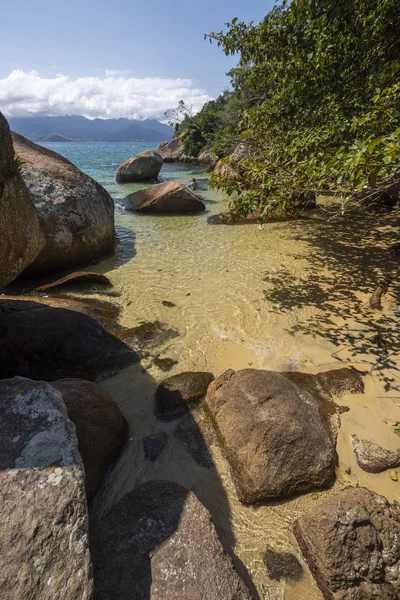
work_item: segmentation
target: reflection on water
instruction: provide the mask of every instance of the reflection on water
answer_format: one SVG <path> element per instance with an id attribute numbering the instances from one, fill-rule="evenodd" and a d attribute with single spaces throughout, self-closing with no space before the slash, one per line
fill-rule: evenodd
<path id="1" fill-rule="evenodd" d="M 351 364 L 367 372 L 365 395 L 345 397 L 340 401 L 351 409 L 343 417 L 338 446 L 340 469 L 335 489 L 358 482 L 386 495 L 391 501 L 398 496 L 398 485 L 386 475 L 368 475 L 358 469 L 349 445 L 350 433 L 356 432 L 385 445 L 396 444 L 398 439 L 383 423 L 384 417 L 400 420 L 399 373 L 398 311 L 399 289 L 396 282 L 385 301 L 383 314 L 370 313 L 367 304 L 376 278 L 387 273 L 387 256 L 376 248 L 394 243 L 396 231 L 390 218 L 373 221 L 364 230 L 355 220 L 343 227 L 342 221 L 330 225 L 307 221 L 238 227 L 209 225 L 206 218 L 227 208 L 222 195 L 206 189 L 200 192 L 206 201 L 207 211 L 199 216 L 147 216 L 125 211 L 120 203 L 116 203 L 117 253 L 93 268 L 107 274 L 120 294 L 118 301 L 122 305 L 121 324 L 130 327 L 146 322 L 161 321 L 179 332 L 179 336 L 170 340 L 158 350 L 159 358 L 177 361 L 169 375 L 189 370 L 212 372 L 216 376 L 228 368 L 238 369 L 247 367 L 283 370 L 301 369 L 312 373 Z M 320 600 L 322 596 L 305 565 L 291 530 L 292 522 L 303 512 L 323 500 L 325 493 L 314 499 L 309 495 L 287 502 L 255 508 L 244 506 L 238 501 L 228 467 L 201 408 L 195 410 L 192 417 L 199 425 L 212 460 L 212 466 L 197 461 L 176 430 L 183 419 L 173 422 L 156 421 L 153 411 L 153 397 L 156 386 L 167 375 L 151 362 L 145 360 L 102 384 L 117 401 L 131 426 L 130 442 L 107 484 L 107 499 L 97 510 L 103 511 L 138 484 L 149 479 L 172 479 L 193 490 L 212 513 L 218 531 L 227 548 L 234 552 L 252 576 L 260 597 L 272 600 Z M 114 154 L 110 144 L 103 145 L 108 160 L 100 161 L 101 144 L 96 144 L 97 164 L 110 164 L 105 169 L 89 164 L 82 147 L 76 164 L 100 180 L 115 197 L 121 198 L 143 186 L 139 184 L 116 185 L 114 178 L 118 164 L 132 153 L 123 143 Z M 267 547 L 294 554 L 301 562 L 305 573 L 298 583 L 270 580 L 263 560 Z M 198 177 L 202 169 L 178 165 L 165 165 L 160 177 L 189 183 L 193 176 Z M 146 460 L 142 438 L 161 433 L 168 440 L 156 461 Z M 373 227 L 377 234 L 372 236 L 369 258 L 363 251 Z M 366 343 L 378 333 L 387 345 Z M 347 479 L 343 474 L 349 466 L 352 473 Z"/>

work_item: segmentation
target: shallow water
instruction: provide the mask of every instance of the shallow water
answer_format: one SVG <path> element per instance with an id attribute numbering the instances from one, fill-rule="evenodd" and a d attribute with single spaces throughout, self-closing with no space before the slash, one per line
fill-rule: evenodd
<path id="1" fill-rule="evenodd" d="M 303 560 L 290 526 L 302 512 L 323 500 L 325 492 L 314 499 L 307 495 L 288 502 L 254 508 L 244 506 L 238 501 L 229 468 L 215 440 L 213 432 L 201 408 L 194 410 L 189 423 L 196 432 L 198 423 L 203 436 L 195 444 L 174 434 L 183 419 L 165 423 L 154 418 L 153 397 L 157 384 L 166 376 L 188 370 L 210 371 L 217 376 L 226 369 L 257 368 L 313 372 L 352 365 L 365 372 L 366 393 L 338 400 L 351 409 L 343 414 L 338 443 L 339 467 L 336 488 L 358 483 L 398 500 L 400 483 L 392 482 L 388 473 L 371 475 L 359 470 L 350 446 L 351 432 L 395 449 L 400 439 L 382 419 L 400 420 L 399 259 L 389 258 L 384 247 L 396 241 L 399 215 L 328 220 L 325 213 L 318 213 L 310 220 L 279 224 L 238 226 L 208 225 L 207 217 L 227 208 L 221 193 L 201 190 L 208 212 L 192 216 L 146 216 L 126 212 L 116 201 L 117 253 L 93 268 L 108 275 L 120 296 L 115 300 L 122 306 L 120 324 L 131 327 L 143 321 L 161 321 L 180 333 L 156 351 L 159 357 L 177 361 L 168 374 L 157 368 L 149 357 L 101 384 L 111 393 L 130 423 L 130 441 L 106 485 L 106 493 L 96 509 L 100 515 L 128 491 L 145 480 L 159 478 L 174 480 L 193 490 L 210 511 L 220 535 L 245 577 L 251 576 L 260 597 L 276 600 L 315 600 L 323 598 Z M 149 147 L 144 144 L 46 144 L 67 157 L 105 186 L 116 199 L 144 186 L 114 183 L 117 165 L 134 153 Z M 270 580 L 263 562 L 266 545 L 296 554 L 304 569 L 303 579 L 295 585 Z M 168 444 L 154 463 L 144 459 L 143 436 L 160 431 L 168 433 Z M 380 278 L 390 276 L 394 279 L 382 312 L 369 310 L 368 300 Z M 164 165 L 161 177 L 188 183 L 202 169 L 177 165 Z M 163 300 L 175 305 L 166 307 Z"/>

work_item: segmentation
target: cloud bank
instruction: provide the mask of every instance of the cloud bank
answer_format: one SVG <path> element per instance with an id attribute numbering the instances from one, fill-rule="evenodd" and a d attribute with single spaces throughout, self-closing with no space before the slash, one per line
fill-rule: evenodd
<path id="1" fill-rule="evenodd" d="M 106 70 L 104 76 L 73 78 L 58 73 L 54 78 L 42 78 L 37 71 L 25 72 L 21 70 L 14 70 L 6 79 L 0 79 L 0 110 L 7 117 L 20 117 L 37 115 L 58 116 L 78 114 L 90 118 L 116 118 L 123 117 L 133 119 L 153 118 L 161 120 L 165 111 L 176 106 L 181 98 L 197 112 L 210 98 L 204 90 L 195 87 L 192 79 L 142 78 L 134 78 L 127 72 Z"/>

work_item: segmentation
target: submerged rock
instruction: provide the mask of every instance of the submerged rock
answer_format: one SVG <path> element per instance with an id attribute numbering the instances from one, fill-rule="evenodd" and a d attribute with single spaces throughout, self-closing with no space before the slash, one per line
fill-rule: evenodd
<path id="1" fill-rule="evenodd" d="M 303 575 L 303 570 L 301 565 L 297 558 L 293 554 L 285 552 L 277 552 L 271 547 L 267 547 L 266 553 L 264 557 L 264 563 L 267 567 L 268 573 L 271 579 L 279 581 L 283 580 L 287 580 L 294 583 L 300 580 Z"/>
<path id="2" fill-rule="evenodd" d="M 119 455 L 125 442 L 128 431 L 128 424 L 117 405 L 108 393 L 95 384 L 90 382 L 78 379 L 64 379 L 53 382 L 52 386 L 60 392 L 67 409 L 69 418 L 75 424 L 79 447 L 79 452 L 83 461 L 85 472 L 85 484 L 88 501 L 90 501 L 99 489 L 108 470 Z"/>
<path id="3" fill-rule="evenodd" d="M 0 556 L 0 597 L 5 600 L 53 600 L 61 596 L 66 600 L 91 600 L 93 586 L 88 538 L 88 521 L 83 468 L 74 427 L 69 419 L 60 393 L 49 384 L 17 377 L 0 381 L 0 506 L 2 517 L 0 524 L 1 551 Z"/>
<path id="4" fill-rule="evenodd" d="M 22 163 L 22 177 L 31 195 L 40 220 L 40 225 L 45 237 L 46 245 L 26 272 L 30 274 L 90 263 L 114 251 L 114 204 L 112 198 L 103 187 L 59 154 L 32 142 L 13 132 L 14 148 Z"/>
<path id="5" fill-rule="evenodd" d="M 0 112 L 0 289 L 11 282 L 35 260 L 45 244 L 45 240 L 40 228 L 39 218 L 28 189 L 24 183 L 20 173 L 20 166 L 14 157 L 14 152 L 11 134 L 8 124 L 4 117 Z"/>
<path id="6" fill-rule="evenodd" d="M 168 435 L 164 432 L 159 432 L 157 433 L 151 434 L 145 437 L 142 441 L 145 458 L 153 462 L 156 460 L 163 450 L 168 440 Z"/>
<path id="7" fill-rule="evenodd" d="M 95 283 L 99 283 L 105 285 L 111 285 L 110 280 L 104 275 L 99 273 L 93 272 L 76 271 L 63 277 L 51 282 L 41 285 L 37 286 L 35 289 L 39 291 L 43 291 L 57 287 L 66 285 L 71 284 L 84 282 Z"/>
<path id="8" fill-rule="evenodd" d="M 296 537 L 314 576 L 326 600 L 397 600 L 400 596 L 400 508 L 398 504 L 390 505 L 386 499 L 364 488 L 347 488 L 314 507 L 313 510 L 299 518 L 294 527 Z"/>
<path id="9" fill-rule="evenodd" d="M 132 210 L 151 213 L 187 213 L 205 210 L 205 205 L 193 192 L 186 188 L 183 184 L 171 181 L 157 184 L 129 195 L 127 198 L 130 204 Z"/>
<path id="10" fill-rule="evenodd" d="M 157 409 L 162 412 L 180 410 L 178 409 L 186 408 L 188 404 L 199 400 L 205 397 L 209 384 L 214 380 L 214 376 L 210 373 L 206 372 L 184 372 L 168 378 L 162 381 L 157 388 L 155 396 Z"/>
<path id="11" fill-rule="evenodd" d="M 182 420 L 174 432 L 174 438 L 181 442 L 193 459 L 201 466 L 208 468 L 210 468 L 214 463 L 203 434 L 203 430 L 202 423 L 197 423 L 195 419 L 190 414 Z M 206 426 L 206 421 L 204 421 L 204 425 Z"/>
<path id="12" fill-rule="evenodd" d="M 91 549 L 94 569 L 95 587 L 95 600 L 161 600 L 177 600 L 181 598 L 187 600 L 251 600 L 250 593 L 234 568 L 231 561 L 222 548 L 209 513 L 192 492 L 175 483 L 163 481 L 151 481 L 126 495 L 99 522 L 95 522 L 91 528 Z"/>
<path id="13" fill-rule="evenodd" d="M 229 462 L 240 500 L 247 503 L 258 503 L 273 499 L 284 499 L 305 492 L 326 488 L 334 482 L 336 459 L 335 444 L 336 440 L 321 416 L 319 402 L 306 391 L 298 387 L 281 373 L 251 369 L 239 371 L 228 370 L 215 380 L 208 388 L 206 403 L 216 428 L 217 435 Z"/>
<path id="14" fill-rule="evenodd" d="M 359 439 L 357 435 L 353 434 L 351 435 L 352 445 L 358 465 L 365 471 L 371 473 L 379 473 L 393 468 L 400 467 L 400 449 L 396 451 L 390 451 L 369 440 L 363 439 Z"/>
<path id="15" fill-rule="evenodd" d="M 116 176 L 116 181 L 120 183 L 142 181 L 149 181 L 157 179 L 159 173 L 163 164 L 163 159 L 157 151 L 149 150 L 134 155 L 119 166 Z"/>
<path id="16" fill-rule="evenodd" d="M 70 377 L 92 380 L 97 377 L 113 373 L 120 368 L 126 367 L 139 359 L 138 355 L 128 345 L 105 330 L 98 321 L 96 311 L 101 311 L 96 303 L 88 303 L 62 299 L 46 299 L 35 300 L 6 299 L 0 301 L 0 329 L 2 333 L 0 337 L 0 378 L 10 377 L 17 375 L 38 379 L 53 380 Z"/>

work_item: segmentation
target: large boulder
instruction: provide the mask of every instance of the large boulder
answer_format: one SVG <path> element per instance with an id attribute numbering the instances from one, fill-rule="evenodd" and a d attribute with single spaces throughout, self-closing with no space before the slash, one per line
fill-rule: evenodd
<path id="1" fill-rule="evenodd" d="M 316 505 L 313 510 L 299 518 L 294 527 L 294 531 L 303 553 L 326 600 L 398 600 L 400 596 L 400 508 L 398 504 L 390 505 L 386 499 L 364 488 L 347 488 L 321 503 Z"/>
<path id="2" fill-rule="evenodd" d="M 90 382 L 78 379 L 64 379 L 56 381 L 52 384 L 61 394 L 67 409 L 69 418 L 75 425 L 79 446 L 79 451 L 83 461 L 85 472 L 85 485 L 89 502 L 99 489 L 106 474 L 110 467 L 119 455 L 127 437 L 128 425 L 125 419 L 117 405 L 108 393 L 95 384 Z"/>
<path id="3" fill-rule="evenodd" d="M 229 369 L 209 385 L 206 401 L 220 441 L 230 465 L 240 500 L 247 503 L 258 503 L 273 499 L 283 499 L 298 494 L 327 487 L 334 482 L 336 458 L 334 432 L 327 424 L 318 400 L 292 382 L 283 374 L 270 371 L 249 369 L 236 372 Z"/>
<path id="4" fill-rule="evenodd" d="M 50 381 L 67 377 L 71 377 L 92 380 L 105 374 L 110 374 L 138 360 L 138 356 L 128 345 L 105 330 L 91 314 L 96 315 L 96 303 L 92 311 L 83 303 L 71 300 L 59 300 L 54 299 L 32 300 L 6 299 L 0 301 L 0 379 L 19 375 L 35 379 L 44 379 Z M 88 314 L 80 312 L 87 310 Z"/>
<path id="5" fill-rule="evenodd" d="M 126 199 L 129 203 L 128 207 L 135 211 L 153 213 L 183 213 L 196 212 L 205 210 L 205 205 L 195 194 L 180 183 L 172 181 L 157 184 L 129 195 Z"/>
<path id="6" fill-rule="evenodd" d="M 61 394 L 46 382 L 34 382 L 21 377 L 0 381 L 0 506 L 2 517 L 0 524 L 0 595 L 3 600 L 53 600 L 58 597 L 67 600 L 91 600 L 93 586 L 88 537 L 88 520 L 84 480 L 84 472 L 73 424 L 68 418 Z"/>
<path id="7" fill-rule="evenodd" d="M 214 380 L 214 376 L 210 373 L 206 372 L 184 372 L 170 377 L 162 381 L 157 388 L 155 396 L 157 408 L 160 412 L 179 411 L 186 408 L 188 404 L 198 401 L 206 395 L 209 384 Z"/>
<path id="8" fill-rule="evenodd" d="M 0 261 L 0 288 L 11 282 L 33 262 L 46 243 L 40 228 L 39 219 L 28 190 L 21 177 L 19 161 L 15 160 L 12 139 L 8 124 L 4 117 L 0 112 Z"/>
<path id="9" fill-rule="evenodd" d="M 126 495 L 98 522 L 91 527 L 91 550 L 94 568 L 95 588 L 95 600 L 160 600 L 204 600 L 251 600 L 251 594 L 233 567 L 231 559 L 225 554 L 217 535 L 209 513 L 192 492 L 175 483 L 163 481 L 151 481 Z"/>
<path id="10" fill-rule="evenodd" d="M 156 180 L 164 162 L 162 157 L 156 151 L 148 150 L 135 155 L 120 165 L 116 175 L 116 181 L 120 183 Z"/>
<path id="11" fill-rule="evenodd" d="M 156 152 L 161 156 L 166 163 L 173 162 L 186 162 L 188 158 L 185 153 L 183 143 L 181 138 L 179 136 L 168 142 L 163 142 L 156 148 Z"/>
<path id="12" fill-rule="evenodd" d="M 26 272 L 34 273 L 92 263 L 100 258 L 113 252 L 114 246 L 114 206 L 112 198 L 102 186 L 81 171 L 68 160 L 56 153 L 32 142 L 13 132 L 14 148 L 22 163 L 22 177 L 29 190 L 39 216 L 41 228 L 45 236 L 46 245 Z"/>

